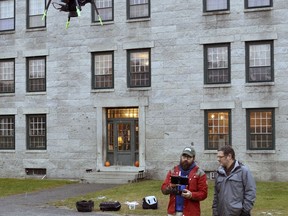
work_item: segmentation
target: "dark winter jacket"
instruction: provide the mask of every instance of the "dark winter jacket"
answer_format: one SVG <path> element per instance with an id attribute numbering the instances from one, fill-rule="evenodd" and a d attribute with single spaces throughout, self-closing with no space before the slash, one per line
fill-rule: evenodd
<path id="1" fill-rule="evenodd" d="M 256 185 L 252 175 L 248 168 L 242 164 L 236 161 L 235 165 L 228 177 L 223 167 L 218 168 L 215 180 L 214 197 L 212 208 L 213 210 L 213 216 L 240 216 L 245 215 L 249 216 L 254 203 L 256 198 Z"/>

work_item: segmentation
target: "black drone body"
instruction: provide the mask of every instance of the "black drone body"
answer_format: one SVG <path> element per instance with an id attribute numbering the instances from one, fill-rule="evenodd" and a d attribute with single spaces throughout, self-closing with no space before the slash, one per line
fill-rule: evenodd
<path id="1" fill-rule="evenodd" d="M 97 14 L 101 25 L 103 25 L 102 20 L 100 16 L 95 2 L 93 1 L 95 0 L 61 0 L 61 3 L 59 3 L 53 2 L 52 4 L 54 8 L 60 11 L 67 12 L 68 12 L 68 19 L 66 24 L 66 28 L 68 28 L 70 23 L 70 18 L 72 17 L 76 17 L 80 16 L 81 7 L 87 5 L 85 4 L 90 3 L 93 7 Z M 48 9 L 52 1 L 53 0 L 49 0 L 45 8 L 45 9 L 43 16 L 43 20 L 47 13 Z"/>

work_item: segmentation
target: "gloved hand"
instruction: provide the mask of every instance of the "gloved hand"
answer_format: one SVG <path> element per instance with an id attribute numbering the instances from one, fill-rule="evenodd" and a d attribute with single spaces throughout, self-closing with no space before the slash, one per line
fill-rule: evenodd
<path id="1" fill-rule="evenodd" d="M 170 184 L 165 190 L 162 190 L 162 193 L 166 195 L 171 194 L 180 195 L 180 192 L 176 186 Z"/>

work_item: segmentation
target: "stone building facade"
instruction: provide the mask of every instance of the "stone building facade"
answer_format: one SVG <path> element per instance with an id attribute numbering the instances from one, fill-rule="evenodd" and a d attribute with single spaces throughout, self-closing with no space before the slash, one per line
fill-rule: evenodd
<path id="1" fill-rule="evenodd" d="M 83 5 L 80 17 L 71 17 L 69 28 L 65 28 L 68 12 L 59 12 L 50 5 L 46 18 L 42 16 L 45 5 L 29 1 L 4 0 L 0 3 L 0 177 L 24 177 L 28 175 L 45 175 L 49 178 L 81 178 L 87 169 L 116 172 L 121 170 L 136 171 L 145 170 L 152 178 L 163 179 L 168 169 L 177 162 L 183 148 L 192 143 L 197 153 L 196 158 L 201 167 L 208 173 L 214 171 L 218 165 L 216 156 L 218 146 L 230 144 L 235 148 L 237 158 L 249 166 L 257 180 L 288 181 L 288 90 L 287 86 L 288 56 L 288 3 L 284 0 L 258 1 L 210 1 L 206 0 L 176 1 L 144 0 L 140 1 L 112 0 L 96 1 L 102 20 L 102 26 L 90 4 Z M 140 166 L 134 166 L 137 160 Z M 109 161 L 110 167 L 104 166 Z"/>

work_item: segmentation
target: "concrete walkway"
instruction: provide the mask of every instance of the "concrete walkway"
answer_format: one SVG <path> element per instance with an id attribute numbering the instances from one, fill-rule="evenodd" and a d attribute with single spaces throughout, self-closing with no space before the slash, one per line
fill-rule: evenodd
<path id="1" fill-rule="evenodd" d="M 83 184 L 78 183 L 74 184 L 71 184 L 56 188 L 37 192 L 24 194 L 16 195 L 0 198 L 0 216 L 58 216 L 67 215 L 72 216 L 76 215 L 78 216 L 82 215 L 89 216 L 114 216 L 118 214 L 110 212 L 97 213 L 95 212 L 84 212 L 84 213 L 69 209 L 57 208 L 53 206 L 49 206 L 47 203 L 54 201 L 65 199 L 71 197 L 82 195 L 92 192 L 98 191 L 104 189 L 111 188 L 117 185 L 101 184 Z"/>

